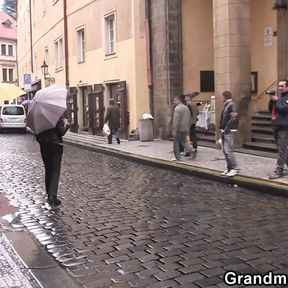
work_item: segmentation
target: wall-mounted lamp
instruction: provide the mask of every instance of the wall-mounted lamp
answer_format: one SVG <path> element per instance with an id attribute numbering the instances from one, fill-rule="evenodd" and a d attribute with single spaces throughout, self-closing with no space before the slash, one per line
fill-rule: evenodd
<path id="1" fill-rule="evenodd" d="M 276 1 L 273 7 L 273 10 L 287 10 L 288 7 L 287 0 L 276 0 Z"/>
<path id="2" fill-rule="evenodd" d="M 50 81 L 54 83 L 55 82 L 55 78 L 51 77 L 47 77 L 48 74 L 49 76 L 48 67 L 48 66 L 44 60 L 43 63 L 41 66 L 42 73 L 44 77 L 44 79 Z"/>

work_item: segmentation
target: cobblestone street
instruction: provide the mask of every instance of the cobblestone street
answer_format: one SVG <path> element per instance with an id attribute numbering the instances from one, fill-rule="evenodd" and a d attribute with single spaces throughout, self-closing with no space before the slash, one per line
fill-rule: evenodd
<path id="1" fill-rule="evenodd" d="M 1 134 L 0 171 L 0 192 L 10 199 L 13 205 L 20 208 L 22 222 L 47 250 L 84 288 L 104 287 L 117 288 L 142 287 L 154 288 L 185 287 L 227 287 L 223 281 L 224 271 L 231 270 L 244 273 L 264 273 L 271 271 L 278 273 L 288 273 L 288 240 L 288 219 L 287 215 L 288 199 L 277 197 L 230 186 L 128 161 L 66 145 L 64 151 L 59 195 L 64 204 L 59 209 L 51 210 L 45 201 L 44 178 L 44 171 L 38 145 L 35 139 L 29 135 Z"/>

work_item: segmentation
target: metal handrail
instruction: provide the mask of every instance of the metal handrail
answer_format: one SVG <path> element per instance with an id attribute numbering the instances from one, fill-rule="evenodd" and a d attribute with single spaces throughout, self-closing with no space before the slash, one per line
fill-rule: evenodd
<path id="1" fill-rule="evenodd" d="M 255 101 L 256 103 L 260 101 L 263 97 L 265 94 L 266 96 L 266 91 L 269 90 L 275 86 L 276 83 L 277 85 L 278 80 L 276 80 L 268 87 L 260 94 L 255 97 Z"/>

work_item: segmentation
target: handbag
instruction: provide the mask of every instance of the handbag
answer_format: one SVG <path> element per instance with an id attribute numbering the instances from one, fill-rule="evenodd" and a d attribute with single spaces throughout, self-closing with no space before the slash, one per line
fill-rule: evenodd
<path id="1" fill-rule="evenodd" d="M 102 130 L 105 135 L 108 136 L 110 135 L 111 131 L 107 123 L 105 123 L 103 127 L 103 130 Z"/>

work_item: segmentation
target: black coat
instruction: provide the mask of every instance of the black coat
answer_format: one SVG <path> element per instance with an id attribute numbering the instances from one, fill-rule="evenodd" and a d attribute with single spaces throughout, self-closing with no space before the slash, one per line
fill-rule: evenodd
<path id="1" fill-rule="evenodd" d="M 112 105 L 107 108 L 107 111 L 104 122 L 107 123 L 107 121 L 110 129 L 115 129 L 120 128 L 120 110 L 118 106 L 116 105 Z"/>
<path id="2" fill-rule="evenodd" d="M 61 118 L 57 123 L 56 127 L 45 131 L 40 133 L 36 136 L 36 140 L 40 143 L 55 144 L 59 144 L 63 143 L 63 139 L 62 138 L 69 128 L 69 126 L 68 124 L 65 128 L 64 122 L 65 121 Z"/>
<path id="3" fill-rule="evenodd" d="M 276 102 L 275 106 L 276 118 L 274 122 L 273 120 L 273 127 L 277 130 L 288 130 L 288 92 L 284 92 L 286 93 L 282 93 L 282 97 Z"/>
<path id="4" fill-rule="evenodd" d="M 231 114 L 233 112 L 237 113 L 237 108 L 236 104 L 232 101 L 228 101 L 226 102 L 225 102 L 223 111 L 221 115 L 220 122 L 220 129 L 226 130 L 224 131 L 227 133 L 228 133 L 232 130 L 237 130 L 238 128 L 239 119 L 237 115 L 237 117 L 232 117 Z"/>

